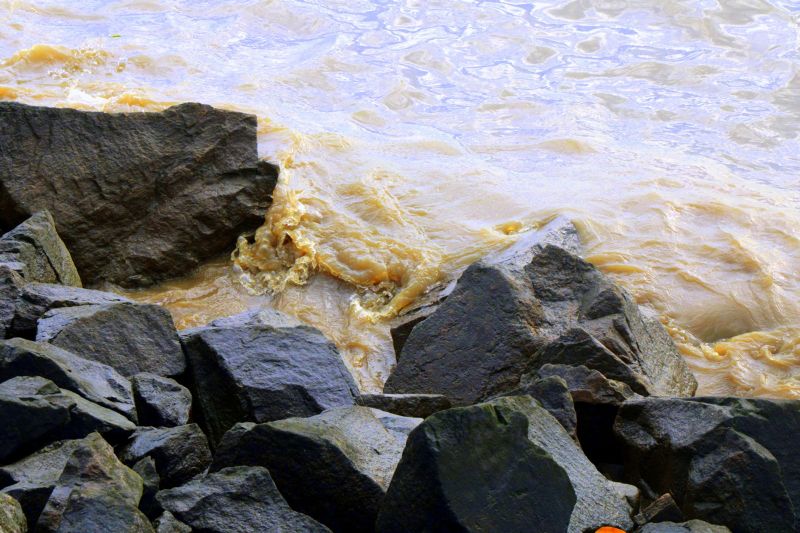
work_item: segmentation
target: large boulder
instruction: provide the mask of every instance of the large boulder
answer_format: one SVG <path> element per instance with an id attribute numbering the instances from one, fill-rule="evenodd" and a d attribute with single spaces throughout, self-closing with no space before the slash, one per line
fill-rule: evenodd
<path id="1" fill-rule="evenodd" d="M 185 273 L 202 262 L 229 249 L 243 232 L 260 226 L 277 178 L 277 168 L 257 160 L 256 117 L 197 104 L 182 104 L 158 113 L 133 113 L 113 114 L 28 106 L 8 101 L 0 104 L 0 228 L 9 229 L 40 209 L 50 210 L 85 282 L 92 284 L 107 281 L 126 286 L 144 285 Z"/>
<path id="2" fill-rule="evenodd" d="M 376 529 L 379 533 L 407 533 L 437 531 L 464 532 L 499 531 L 506 533 L 537 531 L 559 533 L 567 531 L 577 496 L 567 473 L 549 453 L 528 438 L 529 427 L 528 418 L 519 411 L 500 404 L 487 403 L 442 411 L 430 416 L 411 433 L 379 513 Z"/>
<path id="3" fill-rule="evenodd" d="M 183 484 L 204 471 L 211 462 L 211 454 L 206 436 L 195 423 L 171 428 L 154 428 L 142 427 L 137 429 L 120 452 L 120 458 L 127 464 L 132 466 L 145 457 L 153 457 L 162 488 L 169 488 Z"/>
<path id="4" fill-rule="evenodd" d="M 131 420 L 136 422 L 136 411 L 130 382 L 110 366 L 77 356 L 71 352 L 50 344 L 25 340 L 19 338 L 0 342 L 0 381 L 20 376 L 39 376 L 50 380 L 63 389 L 71 391 L 94 403 L 121 413 Z"/>
<path id="5" fill-rule="evenodd" d="M 353 405 L 358 392 L 357 386 L 344 364 L 335 346 L 318 331 L 276 311 L 248 313 L 217 321 L 208 326 L 181 332 L 181 338 L 187 358 L 193 398 L 195 403 L 194 416 L 201 422 L 213 445 L 236 423 L 241 421 L 266 422 L 292 417 L 308 417 L 333 407 Z"/>
<path id="6" fill-rule="evenodd" d="M 152 533 L 153 529 L 148 520 L 137 508 L 143 489 L 142 479 L 117 459 L 111 446 L 98 434 L 88 435 L 73 452 L 67 461 L 43 510 L 38 519 L 36 526 L 36 532 L 49 533 L 58 531 L 96 533 L 107 532 Z"/>
<path id="7" fill-rule="evenodd" d="M 192 400 L 190 391 L 172 379 L 149 373 L 140 373 L 131 378 L 139 423 L 143 426 L 169 427 L 183 425 L 188 423 Z"/>
<path id="8" fill-rule="evenodd" d="M 261 467 L 234 467 L 221 470 L 196 479 L 180 487 L 159 492 L 157 498 L 163 508 L 194 530 L 209 533 L 251 533 L 257 531 L 320 533 L 329 532 L 327 528 L 307 516 L 292 510 L 278 491 L 267 470 Z"/>
<path id="9" fill-rule="evenodd" d="M 705 398 L 685 399 L 649 397 L 629 400 L 620 407 L 614 429 L 625 449 L 626 471 L 629 481 L 637 483 L 651 499 L 663 493 L 670 493 L 686 518 L 695 518 L 726 526 L 735 532 L 762 531 L 796 531 L 800 529 L 800 458 L 797 453 L 797 436 L 800 432 L 800 401 L 728 398 Z"/>
<path id="10" fill-rule="evenodd" d="M 5 264 L 20 274 L 26 281 L 33 282 L 54 283 L 78 287 L 82 286 L 81 279 L 68 251 L 58 234 L 52 217 L 46 209 L 35 214 L 10 231 L 0 237 L 0 263 Z M 3 189 L 0 185 L 0 206 L 3 206 Z"/>
<path id="11" fill-rule="evenodd" d="M 0 532 L 5 533 L 27 533 L 28 530 L 26 518 L 19 503 L 14 498 L 9 495 L 4 493 L 0 493 Z"/>
<path id="12" fill-rule="evenodd" d="M 629 295 L 587 262 L 561 248 L 548 244 L 533 247 L 529 253 L 481 261 L 470 266 L 462 275 L 453 291 L 432 314 L 414 326 L 398 358 L 398 362 L 383 391 L 391 393 L 442 393 L 456 404 L 469 404 L 515 389 L 525 374 L 534 374 L 544 364 L 582 365 L 599 371 L 608 377 L 626 383 L 639 394 L 692 395 L 697 384 L 665 330 L 657 320 L 644 316 Z"/>
<path id="13" fill-rule="evenodd" d="M 50 310 L 38 321 L 36 341 L 45 341 L 75 353 L 83 357 L 109 365 L 125 376 L 131 376 L 144 371 L 166 376 L 175 376 L 183 373 L 186 367 L 184 355 L 170 313 L 161 306 L 122 302 L 116 303 L 67 307 Z"/>
<path id="14" fill-rule="evenodd" d="M 334 532 L 373 532 L 377 513 L 405 445 L 405 435 L 399 436 L 388 430 L 377 415 L 386 414 L 367 407 L 353 406 L 332 409 L 310 418 L 293 418 L 262 424 L 240 424 L 231 429 L 225 436 L 216 452 L 212 470 L 239 465 L 263 466 L 268 469 L 278 488 L 292 508 L 309 515 L 327 526 Z M 415 418 L 408 420 L 416 427 L 422 420 Z"/>

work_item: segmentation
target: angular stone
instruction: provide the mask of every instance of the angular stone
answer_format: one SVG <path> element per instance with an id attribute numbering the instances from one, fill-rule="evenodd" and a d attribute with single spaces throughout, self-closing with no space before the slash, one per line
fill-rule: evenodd
<path id="1" fill-rule="evenodd" d="M 432 531 L 475 532 L 485 531 L 528 532 L 533 527 L 555 532 L 567 531 L 577 497 L 566 472 L 549 453 L 528 439 L 528 420 L 524 414 L 502 405 L 488 403 L 442 411 L 429 417 L 411 433 L 380 511 L 376 526 L 377 533 L 408 533 Z"/>
<path id="2" fill-rule="evenodd" d="M 68 390 L 61 390 L 57 393 L 44 396 L 49 401 L 63 405 L 69 408 L 70 422 L 58 431 L 57 438 L 62 439 L 70 439 L 81 438 L 93 432 L 97 432 L 101 434 L 108 440 L 113 443 L 121 442 L 136 429 L 135 424 L 120 414 L 116 412 L 91 402 Z"/>
<path id="3" fill-rule="evenodd" d="M 160 489 L 160 477 L 158 473 L 154 459 L 150 456 L 146 456 L 132 466 L 133 471 L 137 473 L 143 480 L 143 493 L 139 503 L 139 509 L 149 518 L 154 519 L 162 514 L 163 510 L 155 498 Z"/>
<path id="4" fill-rule="evenodd" d="M 182 275 L 206 260 L 230 249 L 241 234 L 262 224 L 277 177 L 277 168 L 257 160 L 256 117 L 193 103 L 177 105 L 159 113 L 131 113 L 111 114 L 29 106 L 5 101 L 0 106 L 0 227 L 11 228 L 36 211 L 49 208 L 85 282 L 93 285 L 105 280 L 124 286 L 139 286 Z"/>
<path id="5" fill-rule="evenodd" d="M 153 458 L 160 478 L 162 487 L 169 488 L 185 483 L 205 470 L 211 462 L 211 454 L 206 437 L 196 423 L 172 428 L 138 428 L 120 452 L 121 459 L 127 464 L 131 465 L 148 456 Z"/>
<path id="6" fill-rule="evenodd" d="M 0 263 L 0 340 L 14 336 L 14 321 L 17 309 L 17 301 L 21 292 L 25 282 L 18 273 L 7 265 Z"/>
<path id="7" fill-rule="evenodd" d="M 71 351 L 83 357 L 109 365 L 125 376 L 146 372 L 169 376 L 180 375 L 185 369 L 185 360 L 176 331 L 169 312 L 160 306 L 127 303 L 92 305 L 54 309 L 46 313 L 38 322 L 37 341 L 45 341 Z"/>
<path id="8" fill-rule="evenodd" d="M 309 517 L 292 510 L 278 491 L 267 470 L 261 467 L 234 467 L 223 469 L 192 481 L 180 487 L 159 492 L 157 499 L 165 509 L 194 530 L 210 533 L 252 533 L 256 531 L 276 531 L 318 533 L 330 531 Z"/>
<path id="9" fill-rule="evenodd" d="M 796 436 L 800 431 L 800 401 L 728 398 L 705 398 L 685 399 L 651 397 L 628 400 L 620 409 L 615 426 L 616 433 L 625 450 L 627 476 L 652 497 L 669 492 L 685 516 L 722 524 L 735 532 L 754 531 L 793 531 L 800 528 L 797 511 L 800 507 L 800 458 L 797 453 Z"/>
<path id="10" fill-rule="evenodd" d="M 667 493 L 662 495 L 643 509 L 634 518 L 636 523 L 641 526 L 651 522 L 681 522 L 685 520 L 683 514 L 670 494 Z"/>
<path id="11" fill-rule="evenodd" d="M 139 422 L 141 426 L 169 427 L 183 425 L 188 422 L 192 400 L 190 391 L 172 379 L 149 373 L 141 373 L 135 375 L 131 378 Z"/>
<path id="12" fill-rule="evenodd" d="M 81 287 L 82 283 L 68 250 L 57 233 L 53 219 L 47 209 L 36 213 L 13 229 L 0 237 L 0 263 L 4 263 L 19 273 L 26 281 L 33 282 L 54 283 L 77 287 Z"/>
<path id="13" fill-rule="evenodd" d="M 335 346 L 318 331 L 277 312 L 256 314 L 248 313 L 212 323 L 208 326 L 182 332 L 181 338 L 187 358 L 195 407 L 194 416 L 200 419 L 212 443 L 218 442 L 229 428 L 241 421 L 267 422 L 295 416 L 304 417 L 311 416 L 330 408 L 354 404 L 358 391 Z"/>
<path id="14" fill-rule="evenodd" d="M 153 532 L 152 528 L 146 518 L 138 511 L 137 506 L 143 490 L 142 479 L 117 459 L 111 446 L 98 433 L 93 433 L 84 440 L 81 446 L 77 447 L 68 460 L 44 509 L 39 517 L 36 527 L 36 532 L 74 531 L 91 532 L 110 531 Z"/>
<path id="15" fill-rule="evenodd" d="M 19 339 L 0 341 L 0 381 L 19 376 L 39 376 L 51 380 L 60 388 L 71 391 L 94 403 L 121 413 L 131 420 L 136 421 L 136 413 L 130 382 L 110 366 L 80 357 L 71 352 L 50 344 Z"/>
<path id="16" fill-rule="evenodd" d="M 433 394 L 361 394 L 356 400 L 359 405 L 389 412 L 401 416 L 419 418 L 425 418 L 439 411 L 451 408 L 451 403 L 445 396 Z"/>
<path id="17" fill-rule="evenodd" d="M 549 376 L 524 385 L 508 393 L 504 393 L 502 396 L 530 395 L 535 399 L 558 421 L 573 440 L 577 441 L 577 415 L 571 394 L 566 381 L 558 376 Z"/>
<path id="18" fill-rule="evenodd" d="M 192 533 L 192 528 L 176 519 L 172 514 L 166 511 L 153 523 L 156 528 L 156 533 Z"/>
<path id="19" fill-rule="evenodd" d="M 520 260 L 485 260 L 471 265 L 462 275 L 455 288 L 434 313 L 414 326 L 399 357 L 398 364 L 386 383 L 385 393 L 442 393 L 456 404 L 468 404 L 516 389 L 525 374 L 534 374 L 544 364 L 583 365 L 599 371 L 609 378 L 624 382 L 640 394 L 692 395 L 696 382 L 663 327 L 656 321 L 644 316 L 628 294 L 614 284 L 590 264 L 562 249 L 550 244 L 536 247 L 524 258 L 530 261 L 523 266 Z"/>
<path id="20" fill-rule="evenodd" d="M 654 523 L 648 524 L 635 531 L 635 533 L 731 533 L 730 529 L 726 527 L 712 524 L 699 520 L 690 520 L 682 523 L 668 522 Z"/>
<path id="21" fill-rule="evenodd" d="M 3 533 L 27 533 L 28 530 L 26 518 L 19 503 L 14 498 L 7 494 L 0 493 L 0 531 Z"/>
<path id="22" fill-rule="evenodd" d="M 376 415 L 382 412 L 365 407 L 355 406 L 332 409 L 310 418 L 293 418 L 262 424 L 239 424 L 226 434 L 216 452 L 212 470 L 239 465 L 263 466 L 268 469 L 278 488 L 291 507 L 312 517 L 337 532 L 373 532 L 377 512 L 403 450 L 405 435 L 400 438 L 386 428 Z M 411 419 L 416 426 L 422 419 Z"/>

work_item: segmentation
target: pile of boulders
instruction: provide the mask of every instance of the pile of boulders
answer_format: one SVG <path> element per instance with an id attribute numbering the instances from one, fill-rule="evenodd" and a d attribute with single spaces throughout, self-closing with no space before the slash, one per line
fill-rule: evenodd
<path id="1" fill-rule="evenodd" d="M 800 530 L 800 464 L 795 443 L 800 427 L 800 401 L 694 397 L 695 381 L 663 327 L 603 274 L 580 258 L 577 232 L 569 222 L 558 218 L 505 252 L 473 264 L 455 281 L 431 291 L 392 324 L 398 363 L 382 394 L 360 394 L 335 346 L 315 329 L 273 310 L 256 310 L 177 333 L 166 310 L 82 286 L 81 274 L 90 272 L 89 283 L 152 280 L 174 271 L 117 255 L 108 266 L 77 267 L 56 229 L 74 221 L 40 207 L 28 213 L 19 148 L 0 155 L 0 206 L 13 206 L 0 219 L 29 214 L 0 238 L 0 464 L 0 530 L 4 532 L 349 532 L 570 532 L 710 533 Z M 0 104 L 0 113 L 22 113 L 37 137 L 51 135 L 39 122 L 52 115 L 68 127 L 88 123 L 112 137 L 118 126 L 104 126 L 102 114 L 51 111 Z M 192 171 L 164 158 L 144 167 L 142 176 L 156 176 L 159 162 L 180 176 Z M 183 123 L 188 132 L 198 128 L 200 150 L 208 150 L 205 115 Z M 127 241 L 143 247 L 148 237 L 142 228 L 136 235 L 120 228 Z M 25 140 L 5 138 L 10 126 L 0 123 L 0 149 Z M 155 117 L 120 124 L 147 129 Z M 214 168 L 214 149 L 200 161 Z M 162 116 L 201 109 L 180 106 Z M 242 184 L 227 166 L 216 170 Z M 82 224 L 102 226 L 93 213 Z M 113 143 L 105 137 L 97 158 Z M 6 153 L 15 159 L 9 172 Z"/>

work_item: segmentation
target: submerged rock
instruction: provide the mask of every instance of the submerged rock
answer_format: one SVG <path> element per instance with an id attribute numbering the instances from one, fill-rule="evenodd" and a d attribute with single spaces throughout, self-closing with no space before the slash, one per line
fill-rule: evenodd
<path id="1" fill-rule="evenodd" d="M 2 101 L 0 115 L 0 228 L 9 229 L 37 211 L 49 208 L 84 280 L 91 285 L 106 281 L 125 286 L 138 286 L 181 275 L 205 261 L 229 249 L 243 232 L 260 226 L 278 175 L 276 167 L 257 161 L 256 116 L 189 103 L 172 107 L 160 113 L 130 113 L 112 114 L 30 106 Z"/>
<path id="2" fill-rule="evenodd" d="M 195 423 L 171 428 L 138 428 L 131 436 L 128 442 L 120 451 L 120 457 L 126 464 L 133 465 L 145 457 L 153 457 L 162 488 L 169 488 L 183 484 L 204 471 L 211 462 L 211 454 L 206 437 Z"/>
<path id="3" fill-rule="evenodd" d="M 434 531 L 467 532 L 495 531 L 508 533 L 536 531 L 559 533 L 567 530 L 576 500 L 575 491 L 566 472 L 549 453 L 528 439 L 528 420 L 525 415 L 504 405 L 489 403 L 442 411 L 429 417 L 411 433 L 379 513 L 376 529 L 379 533 L 408 533 Z"/>
<path id="4" fill-rule="evenodd" d="M 131 379 L 139 421 L 139 425 L 145 426 L 168 427 L 184 425 L 188 422 L 192 400 L 190 391 L 172 379 L 149 373 L 135 374 Z"/>
<path id="5" fill-rule="evenodd" d="M 405 445 L 405 434 L 398 435 L 386 427 L 387 422 L 378 417 L 402 418 L 414 428 L 422 419 L 401 417 L 365 407 L 356 406 L 332 409 L 308 418 L 293 418 L 262 424 L 238 424 L 225 435 L 215 456 L 212 470 L 235 465 L 251 465 L 267 467 L 281 493 L 293 508 L 314 518 L 336 532 L 371 532 L 381 503 Z"/>
<path id="6" fill-rule="evenodd" d="M 59 236 L 52 217 L 48 211 L 44 210 L 36 213 L 13 229 L 0 237 L 0 263 L 7 265 L 29 282 L 55 283 L 68 286 L 81 287 L 82 283 L 69 252 Z M 3 189 L 0 184 L 0 206 L 3 206 Z M 0 177 L 1 183 L 4 177 Z"/>
<path id="7" fill-rule="evenodd" d="M 183 486 L 158 492 L 157 498 L 163 507 L 181 522 L 186 524 L 194 530 L 209 533 L 252 533 L 257 531 L 316 532 L 322 533 L 330 531 L 309 517 L 292 510 L 278 491 L 267 470 L 261 467 L 234 467 L 223 469 L 192 481 Z"/>
<path id="8" fill-rule="evenodd" d="M 28 530 L 26 518 L 19 503 L 14 498 L 7 494 L 0 493 L 0 531 L 3 533 L 27 533 Z"/>
<path id="9" fill-rule="evenodd" d="M 728 398 L 706 398 L 684 399 L 651 397 L 628 400 L 620 409 L 615 426 L 616 433 L 625 449 L 626 473 L 630 481 L 637 483 L 651 498 L 669 492 L 686 517 L 706 520 L 726 526 L 734 532 L 765 531 L 795 531 L 800 529 L 797 510 L 800 506 L 800 457 L 797 453 L 797 435 L 800 431 L 800 401 Z"/>
<path id="10" fill-rule="evenodd" d="M 565 250 L 549 244 L 533 247 L 529 254 L 478 262 L 465 271 L 454 290 L 432 314 L 414 326 L 401 352 L 397 366 L 385 385 L 385 393 L 442 393 L 457 404 L 469 404 L 515 389 L 525 374 L 534 374 L 544 364 L 583 365 L 629 385 L 633 390 L 642 394 L 692 395 L 696 387 L 696 382 L 664 329 L 657 321 L 643 316 L 628 294 L 614 284 L 593 266 Z"/>
<path id="11" fill-rule="evenodd" d="M 136 412 L 130 382 L 110 366 L 80 357 L 68 351 L 47 343 L 34 342 L 22 339 L 13 339 L 6 341 L 0 341 L 0 381 L 20 376 L 39 376 L 50 380 L 63 389 L 71 391 L 94 403 L 121 413 L 131 420 L 136 422 Z"/>
<path id="12" fill-rule="evenodd" d="M 194 415 L 199 418 L 212 443 L 218 442 L 229 428 L 241 421 L 266 422 L 296 416 L 311 416 L 333 407 L 353 405 L 359 390 L 334 345 L 317 330 L 304 325 L 278 312 L 265 313 L 247 313 L 215 322 L 208 326 L 182 332 L 181 339 L 187 357 L 195 406 Z"/>
<path id="13" fill-rule="evenodd" d="M 79 531 L 89 533 L 111 532 L 152 533 L 153 529 L 148 520 L 137 508 L 143 489 L 142 479 L 117 459 L 110 445 L 97 433 L 88 436 L 73 452 L 67 462 L 36 525 L 36 532 L 48 533 L 59 531 Z"/>
<path id="14" fill-rule="evenodd" d="M 451 403 L 445 396 L 433 394 L 361 394 L 357 399 L 357 404 L 406 417 L 425 418 L 436 412 L 451 408 Z"/>
<path id="15" fill-rule="evenodd" d="M 49 311 L 38 321 L 37 341 L 45 341 L 76 353 L 83 357 L 109 365 L 125 376 L 131 376 L 144 371 L 166 376 L 175 376 L 184 372 L 186 363 L 170 313 L 165 308 L 155 305 L 118 303 L 60 308 Z"/>

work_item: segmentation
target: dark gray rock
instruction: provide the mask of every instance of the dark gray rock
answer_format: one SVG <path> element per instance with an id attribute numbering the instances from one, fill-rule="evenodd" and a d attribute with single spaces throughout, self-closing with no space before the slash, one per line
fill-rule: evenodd
<path id="1" fill-rule="evenodd" d="M 20 505 L 14 498 L 9 495 L 4 493 L 0 493 L 0 531 L 3 533 L 27 533 L 28 530 L 26 518 Z"/>
<path id="2" fill-rule="evenodd" d="M 665 522 L 648 524 L 635 531 L 635 533 L 731 533 L 730 529 L 726 527 L 712 524 L 699 520 L 692 520 L 680 523 L 670 522 Z"/>
<path id="3" fill-rule="evenodd" d="M 26 516 L 28 523 L 35 524 L 72 453 L 79 447 L 85 445 L 84 440 L 65 440 L 56 442 L 46 446 L 33 454 L 12 464 L 0 467 L 0 484 L 3 488 L 2 492 L 10 495 L 19 501 Z"/>
<path id="4" fill-rule="evenodd" d="M 149 373 L 135 374 L 131 379 L 139 422 L 141 426 L 169 427 L 183 425 L 188 423 L 192 400 L 190 391 L 172 379 Z"/>
<path id="5" fill-rule="evenodd" d="M 0 263 L 0 339 L 9 338 L 14 336 L 14 321 L 17 309 L 17 301 L 21 292 L 25 282 L 18 273 L 7 265 Z"/>
<path id="6" fill-rule="evenodd" d="M 456 404 L 469 404 L 516 389 L 525 374 L 535 374 L 543 364 L 583 365 L 599 371 L 609 378 L 624 382 L 641 394 L 692 395 L 697 384 L 664 328 L 656 321 L 642 315 L 631 297 L 590 264 L 562 249 L 549 244 L 533 247 L 530 254 L 504 259 L 485 260 L 472 265 L 463 273 L 455 289 L 433 313 L 414 327 L 403 348 L 396 368 L 385 384 L 385 393 L 442 393 Z"/>
<path id="7" fill-rule="evenodd" d="M 373 532 L 377 513 L 405 444 L 405 435 L 399 437 L 387 429 L 376 415 L 381 412 L 365 407 L 355 406 L 332 409 L 310 418 L 293 418 L 262 424 L 238 424 L 226 434 L 216 452 L 212 470 L 239 465 L 263 466 L 268 469 L 278 488 L 291 507 L 312 517 L 336 532 Z M 422 420 L 415 417 L 412 421 L 416 427 Z"/>
<path id="8" fill-rule="evenodd" d="M 148 456 L 154 459 L 157 471 L 163 488 L 169 488 L 183 484 L 204 471 L 211 462 L 211 455 L 206 437 L 196 424 L 191 424 L 170 428 L 138 428 L 130 438 L 128 442 L 120 452 L 120 457 L 126 464 L 133 465 L 143 458 Z"/>
<path id="9" fill-rule="evenodd" d="M 526 384 L 508 393 L 504 393 L 500 396 L 509 396 L 530 395 L 535 399 L 558 421 L 573 440 L 577 441 L 577 415 L 571 394 L 566 381 L 558 376 L 549 376 Z"/>
<path id="10" fill-rule="evenodd" d="M 196 531 L 208 533 L 251 533 L 256 531 L 317 532 L 328 532 L 328 529 L 307 516 L 292 510 L 278 491 L 267 470 L 261 467 L 233 467 L 221 470 L 190 482 L 183 486 L 159 492 L 157 497 L 162 506 L 179 520 Z"/>
<path id="11" fill-rule="evenodd" d="M 667 493 L 662 495 L 643 509 L 634 518 L 637 525 L 642 526 L 648 523 L 669 522 L 683 522 L 685 517 L 670 494 Z"/>
<path id="12" fill-rule="evenodd" d="M 166 511 L 154 521 L 154 525 L 156 529 L 156 533 L 192 533 L 192 528 L 176 519 L 172 514 Z"/>
<path id="13" fill-rule="evenodd" d="M 136 427 L 133 422 L 116 412 L 93 403 L 68 390 L 61 390 L 57 393 L 44 396 L 49 401 L 69 407 L 70 417 L 70 422 L 57 432 L 56 439 L 70 439 L 81 438 L 93 432 L 98 432 L 111 442 L 115 443 L 123 441 Z"/>
<path id="14" fill-rule="evenodd" d="M 144 371 L 166 376 L 180 375 L 185 369 L 185 360 L 172 319 L 168 311 L 160 306 L 128 303 L 92 305 L 54 309 L 46 313 L 38 322 L 37 341 L 45 341 L 76 353 L 83 357 L 109 365 L 125 376 L 131 376 Z"/>
<path id="15" fill-rule="evenodd" d="M 148 518 L 153 519 L 161 515 L 163 510 L 155 498 L 160 489 L 160 479 L 154 459 L 150 456 L 146 456 L 132 466 L 132 470 L 138 474 L 143 480 L 143 493 L 139 503 L 139 508 Z"/>
<path id="16" fill-rule="evenodd" d="M 182 104 L 158 113 L 134 113 L 110 114 L 28 106 L 4 101 L 0 106 L 0 227 L 9 229 L 36 211 L 49 208 L 85 282 L 93 285 L 105 280 L 124 286 L 145 285 L 184 274 L 202 262 L 230 249 L 243 232 L 260 226 L 277 178 L 277 168 L 257 160 L 256 117 L 197 104 Z"/>
<path id="17" fill-rule="evenodd" d="M 220 440 L 225 432 L 236 423 L 242 421 L 265 422 L 296 416 L 311 416 L 333 407 L 353 405 L 358 392 L 357 386 L 345 366 L 335 346 L 318 331 L 277 312 L 248 313 L 213 323 L 209 326 L 182 332 L 181 338 L 187 358 L 194 402 L 193 415 L 200 420 L 213 445 Z"/>
<path id="18" fill-rule="evenodd" d="M 451 403 L 445 396 L 432 394 L 361 394 L 356 400 L 359 405 L 385 411 L 405 417 L 426 418 L 436 412 L 451 408 Z"/>
<path id="19" fill-rule="evenodd" d="M 38 320 L 48 311 L 52 309 L 85 305 L 94 305 L 125 302 L 133 303 L 124 297 L 111 293 L 75 287 L 43 283 L 27 283 L 19 289 L 17 298 L 13 303 L 13 315 L 10 329 L 8 330 L 7 337 L 15 336 L 30 339 L 35 339 Z"/>
<path id="20" fill-rule="evenodd" d="M 797 453 L 796 435 L 800 432 L 800 401 L 727 398 L 709 398 L 683 399 L 653 397 L 628 400 L 620 409 L 614 428 L 625 450 L 627 476 L 653 498 L 662 493 L 670 493 L 685 516 L 724 525 L 736 532 L 759 531 L 795 531 L 800 529 L 797 510 L 800 506 L 800 458 Z"/>
<path id="21" fill-rule="evenodd" d="M 484 531 L 529 532 L 533 524 L 538 531 L 559 533 L 567 530 L 576 500 L 575 492 L 566 472 L 551 455 L 528 439 L 528 419 L 523 413 L 502 405 L 488 403 L 442 411 L 429 417 L 411 433 L 378 516 L 376 531 L 380 533 L 409 533 L 429 531 L 474 532 Z"/>
<path id="22" fill-rule="evenodd" d="M 58 234 L 52 217 L 48 211 L 44 210 L 35 214 L 10 231 L 0 237 L 0 263 L 6 264 L 27 281 L 32 282 L 54 283 L 78 287 L 82 286 L 81 279 L 68 251 Z M 2 205 L 3 188 L 0 184 L 0 205 Z"/>
<path id="23" fill-rule="evenodd" d="M 36 531 L 46 533 L 59 531 L 96 533 L 120 531 L 142 533 L 153 533 L 150 523 L 137 508 L 143 489 L 142 479 L 117 459 L 111 446 L 97 433 L 92 433 L 71 454 L 37 522 Z"/>
<path id="24" fill-rule="evenodd" d="M 0 381 L 19 376 L 39 376 L 50 380 L 62 389 L 71 391 L 94 403 L 121 413 L 131 420 L 136 422 L 136 413 L 130 382 L 110 366 L 80 357 L 71 352 L 47 343 L 34 342 L 22 339 L 13 339 L 0 342 Z"/>

